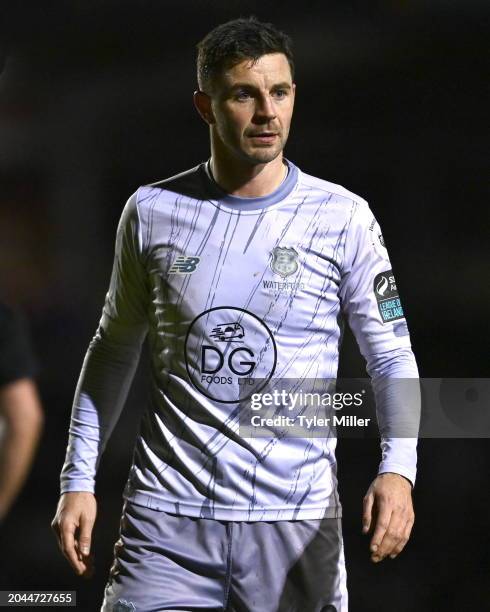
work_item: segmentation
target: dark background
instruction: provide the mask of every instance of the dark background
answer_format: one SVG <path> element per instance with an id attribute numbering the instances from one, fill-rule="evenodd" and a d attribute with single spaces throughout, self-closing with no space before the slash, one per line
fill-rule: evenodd
<path id="1" fill-rule="evenodd" d="M 145 396 L 145 370 L 140 368 L 124 414 L 110 442 L 98 476 L 99 513 L 95 535 L 96 575 L 89 583 L 75 577 L 57 549 L 49 527 L 57 502 L 59 473 L 64 457 L 72 398 L 85 351 L 98 322 L 111 268 L 116 224 L 125 201 L 136 188 L 194 166 L 209 156 L 207 129 L 194 110 L 191 97 L 195 84 L 195 45 L 215 24 L 250 13 L 275 23 L 294 38 L 297 69 L 297 101 L 286 155 L 305 171 L 343 185 L 367 199 L 380 222 L 398 282 L 421 375 L 425 377 L 488 377 L 488 237 L 489 215 L 484 183 L 484 127 L 488 115 L 483 95 L 488 34 L 483 30 L 489 6 L 474 0 L 404 1 L 194 2 L 132 1 L 4 3 L 1 24 L 4 67 L 0 82 L 0 299 L 21 309 L 29 318 L 34 345 L 42 366 L 39 382 L 47 419 L 44 438 L 28 484 L 0 531 L 0 589 L 77 589 L 80 610 L 98 610 L 112 555 L 137 421 Z M 376 440 L 340 440 L 338 458 L 351 611 L 489 610 L 489 440 L 420 440 L 419 473 L 414 495 L 417 517 L 412 538 L 401 557 L 374 566 L 369 560 L 367 539 L 361 535 L 361 500 L 377 469 L 379 455 Z M 365 376 L 364 364 L 351 335 L 346 337 L 341 358 L 341 375 Z"/>

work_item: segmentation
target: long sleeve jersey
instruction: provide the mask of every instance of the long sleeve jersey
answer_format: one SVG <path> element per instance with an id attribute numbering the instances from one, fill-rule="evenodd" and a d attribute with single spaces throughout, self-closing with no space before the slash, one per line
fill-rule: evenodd
<path id="1" fill-rule="evenodd" d="M 214 181 L 207 162 L 171 178 L 139 188 L 126 202 L 117 231 L 114 264 L 100 322 L 86 354 L 74 398 L 66 459 L 61 476 L 61 491 L 94 491 L 96 473 L 102 453 L 121 412 L 147 335 L 152 369 L 147 401 L 140 425 L 124 497 L 136 503 L 180 515 L 238 521 L 302 519 L 341 516 L 341 506 L 337 492 L 335 436 L 317 437 L 247 438 L 240 434 L 239 412 L 255 381 L 278 379 L 336 379 L 344 319 L 349 321 L 375 387 L 379 427 L 406 409 L 401 398 L 390 390 L 390 378 L 416 378 L 418 374 L 400 299 L 380 228 L 366 201 L 342 187 L 304 173 L 286 159 L 288 175 L 274 192 L 264 197 L 244 198 L 225 193 Z M 396 472 L 414 482 L 416 469 L 416 438 L 381 437 L 381 472 Z"/>

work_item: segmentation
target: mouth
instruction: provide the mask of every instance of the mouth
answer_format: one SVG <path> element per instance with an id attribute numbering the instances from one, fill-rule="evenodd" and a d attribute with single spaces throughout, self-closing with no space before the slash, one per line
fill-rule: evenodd
<path id="1" fill-rule="evenodd" d="M 269 144 L 273 142 L 277 138 L 278 134 L 274 132 L 265 131 L 261 132 L 258 132 L 250 134 L 249 137 L 258 143 Z"/>

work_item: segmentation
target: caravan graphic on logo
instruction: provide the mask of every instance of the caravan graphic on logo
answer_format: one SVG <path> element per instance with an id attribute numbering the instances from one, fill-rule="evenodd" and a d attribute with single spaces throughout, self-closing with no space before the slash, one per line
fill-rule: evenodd
<path id="1" fill-rule="evenodd" d="M 213 329 L 210 334 L 210 337 L 214 338 L 216 341 L 227 342 L 236 342 L 243 338 L 245 334 L 243 326 L 237 322 L 232 323 L 220 324 Z"/>

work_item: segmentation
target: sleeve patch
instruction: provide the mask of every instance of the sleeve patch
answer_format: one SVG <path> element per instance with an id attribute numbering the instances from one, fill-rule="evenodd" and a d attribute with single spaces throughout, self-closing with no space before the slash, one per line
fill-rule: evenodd
<path id="1" fill-rule="evenodd" d="M 398 293 L 395 278 L 391 269 L 390 270 L 377 274 L 374 279 L 373 288 L 376 298 L 380 315 L 383 323 L 389 322 L 404 318 L 403 310 Z"/>

